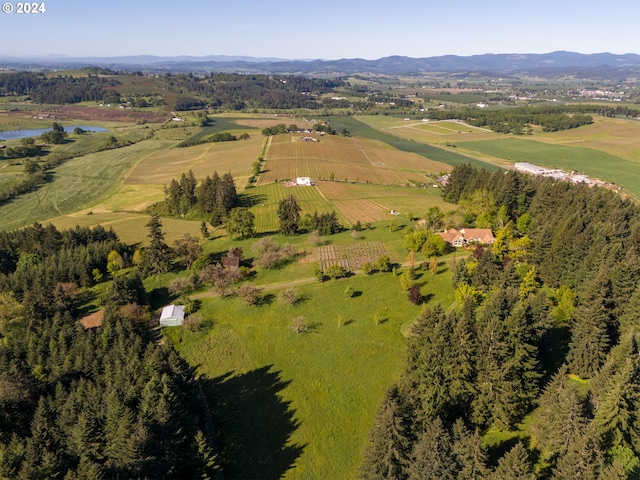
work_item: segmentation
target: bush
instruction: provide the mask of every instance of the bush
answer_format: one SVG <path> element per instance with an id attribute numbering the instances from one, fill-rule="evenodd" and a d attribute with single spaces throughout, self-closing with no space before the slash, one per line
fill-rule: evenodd
<path id="1" fill-rule="evenodd" d="M 290 287 L 280 292 L 278 296 L 279 300 L 290 305 L 294 304 L 300 299 L 295 289 Z"/>
<path id="2" fill-rule="evenodd" d="M 408 292 L 408 298 L 411 303 L 415 305 L 419 305 L 422 301 L 422 297 L 420 293 L 419 288 L 417 284 L 413 284 L 410 288 Z"/>
<path id="3" fill-rule="evenodd" d="M 362 269 L 365 274 L 370 275 L 376 272 L 375 266 L 370 262 L 366 262 L 362 265 Z"/>
<path id="4" fill-rule="evenodd" d="M 344 292 L 345 296 L 352 298 L 354 297 L 356 293 L 354 289 L 351 287 L 347 287 Z"/>
<path id="5" fill-rule="evenodd" d="M 347 272 L 345 268 L 340 265 L 335 264 L 328 267 L 325 273 L 329 278 L 336 279 L 342 278 L 347 276 Z"/>

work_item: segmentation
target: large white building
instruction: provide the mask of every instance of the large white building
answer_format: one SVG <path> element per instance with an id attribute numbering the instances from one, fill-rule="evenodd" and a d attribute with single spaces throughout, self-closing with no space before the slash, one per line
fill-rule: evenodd
<path id="1" fill-rule="evenodd" d="M 520 162 L 514 164 L 514 168 L 518 171 L 524 173 L 536 175 L 541 175 L 546 176 L 557 172 L 559 170 L 553 169 L 549 169 L 545 167 L 538 166 L 527 162 Z"/>

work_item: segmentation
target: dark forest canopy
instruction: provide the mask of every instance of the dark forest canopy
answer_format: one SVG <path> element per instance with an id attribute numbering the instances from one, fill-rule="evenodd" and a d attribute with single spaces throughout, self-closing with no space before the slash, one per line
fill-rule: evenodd
<path id="1" fill-rule="evenodd" d="M 77 320 L 79 315 L 75 308 L 81 286 L 91 286 L 106 272 L 109 258 L 130 257 L 132 248 L 121 243 L 115 234 L 100 227 L 59 231 L 53 227 L 37 225 L 0 235 L 0 264 L 3 270 L 0 276 L 0 477 L 13 479 L 192 478 L 215 478 L 220 468 L 212 449 L 211 429 L 206 414 L 208 408 L 192 371 L 171 347 L 160 346 L 150 341 L 150 314 L 142 278 L 135 272 L 117 274 L 103 296 L 104 319 L 100 330 L 85 330 Z"/>
<path id="2" fill-rule="evenodd" d="M 457 262 L 453 280 L 458 306 L 447 311 L 437 306 L 424 312 L 411 327 L 405 371 L 398 383 L 390 389 L 379 410 L 360 472 L 362 478 L 416 479 L 421 478 L 637 478 L 640 473 L 640 381 L 640 227 L 640 208 L 610 191 L 509 172 L 490 173 L 463 166 L 455 168 L 444 192 L 445 200 L 462 204 L 481 193 L 494 198 L 508 218 L 496 235 L 496 242 Z M 489 451 L 479 437 L 490 430 L 514 431 L 525 428 L 525 441 L 515 438 Z M 519 424 L 528 417 L 526 428 Z"/>
<path id="3" fill-rule="evenodd" d="M 61 76 L 53 77 L 48 77 L 40 73 L 33 73 L 21 72 L 19 73 L 6 73 L 0 74 L 0 92 L 4 95 L 27 95 L 37 103 L 46 104 L 54 104 L 77 103 L 85 101 L 100 101 L 104 98 L 107 87 L 112 87 L 120 83 L 115 79 L 90 74 L 86 77 Z"/>

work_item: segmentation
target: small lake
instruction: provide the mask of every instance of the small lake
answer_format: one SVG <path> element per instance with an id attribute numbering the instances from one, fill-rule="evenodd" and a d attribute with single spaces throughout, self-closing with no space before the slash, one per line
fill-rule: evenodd
<path id="1" fill-rule="evenodd" d="M 0 131 L 0 140 L 12 140 L 29 137 L 37 138 L 44 133 L 52 130 L 51 126 L 50 128 L 33 129 L 13 130 Z M 106 132 L 109 130 L 102 127 L 79 125 L 65 126 L 64 129 L 67 133 L 72 133 L 75 128 L 80 128 L 86 131 L 101 132 Z"/>

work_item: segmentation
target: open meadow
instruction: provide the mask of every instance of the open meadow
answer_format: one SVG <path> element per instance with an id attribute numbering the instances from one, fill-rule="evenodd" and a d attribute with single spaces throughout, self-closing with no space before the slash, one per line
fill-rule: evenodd
<path id="1" fill-rule="evenodd" d="M 177 349 L 197 370 L 215 416 L 222 456 L 229 462 L 225 475 L 229 478 L 275 478 L 298 479 L 325 478 L 355 478 L 369 429 L 384 391 L 400 375 L 404 362 L 405 342 L 403 333 L 423 308 L 409 303 L 397 277 L 393 273 L 366 275 L 360 272 L 349 278 L 318 283 L 302 259 L 275 272 L 259 269 L 251 283 L 263 287 L 263 301 L 250 307 L 235 297 L 200 296 L 202 316 L 213 321 L 212 329 L 198 332 L 168 330 Z M 418 271 L 420 289 L 429 306 L 439 302 L 446 307 L 454 302 L 448 260 L 442 260 L 435 276 L 426 271 Z M 391 232 L 379 223 L 373 231 L 363 232 L 371 241 L 385 245 L 402 240 L 404 230 Z M 301 299 L 292 305 L 278 299 L 278 292 L 292 285 Z M 356 245 L 370 242 L 355 241 L 346 233 L 328 238 L 330 245 Z M 224 250 L 229 241 L 223 237 L 207 242 L 215 251 Z M 292 327 L 294 320 L 303 316 L 307 332 L 296 334 Z M 276 238 L 279 243 L 292 240 L 304 250 L 304 236 Z M 250 253 L 250 239 L 235 243 Z M 343 293 L 350 286 L 357 294 L 349 298 Z M 266 284 L 260 280 L 263 275 L 270 279 Z"/>

